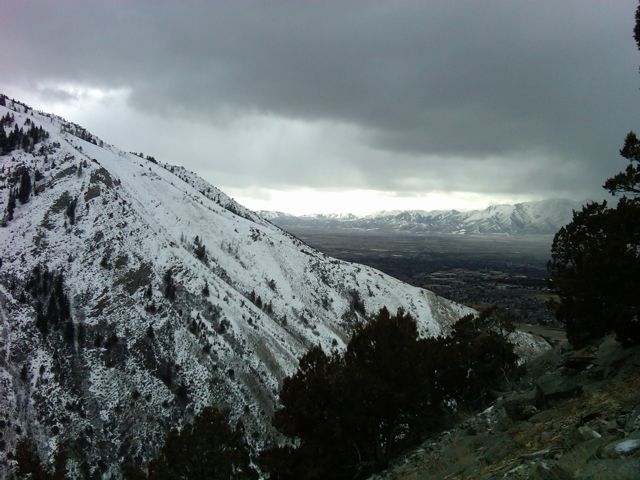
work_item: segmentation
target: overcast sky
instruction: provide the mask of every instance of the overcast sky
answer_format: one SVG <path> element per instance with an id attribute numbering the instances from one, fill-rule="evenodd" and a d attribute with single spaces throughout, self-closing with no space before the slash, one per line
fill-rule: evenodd
<path id="1" fill-rule="evenodd" d="M 626 0 L 340 1 L 163 1 L 159 0 L 59 1 L 0 0 L 0 91 L 79 123 L 110 143 L 192 169 L 252 208 L 278 209 L 295 213 L 334 211 L 364 213 L 385 208 L 472 208 L 494 203 L 553 197 L 601 198 L 603 180 L 626 166 L 617 153 L 628 130 L 640 130 L 639 55 L 632 37 L 636 1 Z"/>

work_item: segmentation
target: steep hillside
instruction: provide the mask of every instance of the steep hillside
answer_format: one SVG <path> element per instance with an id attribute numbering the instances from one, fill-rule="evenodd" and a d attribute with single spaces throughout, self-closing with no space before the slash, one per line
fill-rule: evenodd
<path id="1" fill-rule="evenodd" d="M 241 416 L 255 447 L 271 434 L 269 423 L 280 381 L 296 368 L 296 359 L 314 343 L 328 350 L 343 346 L 354 323 L 385 305 L 392 310 L 402 306 L 417 318 L 422 335 L 442 334 L 468 309 L 398 281 L 371 268 L 336 260 L 316 251 L 240 205 L 189 171 L 118 150 L 78 126 L 58 117 L 35 111 L 1 96 L 0 195 L 5 209 L 0 237 L 0 471 L 7 471 L 7 454 L 23 434 L 35 439 L 44 460 L 61 444 L 69 454 L 71 471 L 76 477 L 93 478 L 118 473 L 123 462 L 146 463 L 170 427 L 180 425 L 207 404 L 230 408 L 235 419 Z"/>
<path id="2" fill-rule="evenodd" d="M 260 212 L 263 216 L 275 224 L 284 228 L 293 227 L 337 228 L 351 228 L 397 232 L 401 231 L 417 233 L 458 234 L 500 234 L 519 235 L 542 234 L 551 235 L 571 220 L 573 210 L 580 208 L 581 203 L 563 199 L 550 199 L 541 201 L 520 203 L 512 205 L 492 205 L 483 210 L 461 212 L 456 210 L 438 211 L 396 211 L 382 212 L 362 217 L 351 215 L 317 215 L 295 216 L 280 212 Z"/>
<path id="3" fill-rule="evenodd" d="M 492 405 L 481 413 L 464 418 L 452 429 L 425 441 L 422 445 L 395 461 L 387 471 L 375 476 L 370 480 L 412 480 L 425 479 L 496 480 L 500 479 L 527 480 L 635 480 L 640 476 L 640 347 L 623 348 L 611 335 L 601 342 L 580 350 L 574 350 L 564 341 L 528 365 L 528 372 Z"/>

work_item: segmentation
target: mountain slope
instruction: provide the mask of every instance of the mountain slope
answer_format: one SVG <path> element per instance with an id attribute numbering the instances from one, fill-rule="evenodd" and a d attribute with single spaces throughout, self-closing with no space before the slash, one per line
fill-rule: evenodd
<path id="1" fill-rule="evenodd" d="M 564 199 L 550 199 L 541 201 L 520 203 L 512 205 L 492 205 L 483 210 L 461 212 L 456 210 L 438 211 L 396 211 L 382 212 L 362 217 L 351 215 L 331 215 L 321 214 L 317 215 L 295 216 L 280 212 L 260 212 L 263 217 L 283 228 L 299 227 L 334 228 L 350 228 L 421 233 L 456 234 L 508 234 L 512 235 L 533 234 L 553 234 L 562 226 L 570 222 L 573 210 L 579 209 L 582 203 Z"/>
<path id="2" fill-rule="evenodd" d="M 622 347 L 612 335 L 584 349 L 574 350 L 565 342 L 560 342 L 528 365 L 527 372 L 483 412 L 464 417 L 448 431 L 428 439 L 423 444 L 394 461 L 388 470 L 374 476 L 370 480 L 458 479 L 462 480 L 589 479 L 637 480 L 640 469 L 640 347 Z"/>
<path id="3" fill-rule="evenodd" d="M 402 306 L 417 318 L 422 335 L 442 334 L 468 309 L 401 282 L 371 268 L 336 260 L 316 251 L 240 205 L 190 172 L 118 150 L 62 118 L 35 111 L 1 96 L 0 116 L 9 118 L 1 128 L 7 137 L 23 128 L 23 143 L 11 150 L 4 140 L 0 174 L 0 195 L 5 206 L 4 226 L 0 231 L 0 391 L 1 470 L 8 466 L 7 454 L 21 435 L 33 437 L 44 459 L 62 444 L 69 455 L 72 476 L 87 478 L 116 475 L 124 463 L 146 464 L 170 428 L 181 424 L 207 404 L 231 409 L 233 418 L 241 417 L 256 447 L 271 433 L 269 423 L 280 381 L 296 368 L 297 358 L 312 345 L 321 344 L 326 350 L 342 347 L 356 321 L 385 305 L 392 310 Z"/>

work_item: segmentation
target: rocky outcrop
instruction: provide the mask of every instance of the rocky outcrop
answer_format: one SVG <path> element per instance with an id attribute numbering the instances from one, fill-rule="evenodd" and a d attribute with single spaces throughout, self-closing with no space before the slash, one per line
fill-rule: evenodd
<path id="1" fill-rule="evenodd" d="M 462 419 L 455 428 L 425 442 L 375 479 L 380 480 L 447 479 L 534 479 L 541 480 L 614 479 L 619 480 L 640 478 L 640 347 L 624 348 L 611 336 L 597 345 L 581 351 L 572 351 L 566 343 L 558 346 L 529 363 L 527 372 L 513 388 L 482 413 Z"/>

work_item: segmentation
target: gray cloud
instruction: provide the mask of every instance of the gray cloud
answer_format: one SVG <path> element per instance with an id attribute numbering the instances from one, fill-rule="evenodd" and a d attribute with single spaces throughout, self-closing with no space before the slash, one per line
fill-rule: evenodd
<path id="1" fill-rule="evenodd" d="M 638 125 L 638 54 L 632 39 L 634 0 L 603 2 L 591 0 L 521 2 L 492 0 L 482 2 L 462 1 L 336 2 L 256 1 L 210 2 L 140 1 L 14 2 L 2 0 L 0 64 L 11 67 L 3 70 L 3 82 L 29 86 L 44 81 L 131 89 L 130 107 L 151 114 L 178 115 L 195 122 L 223 123 L 247 116 L 301 120 L 327 134 L 326 139 L 317 138 L 314 145 L 331 144 L 346 125 L 351 133 L 334 146 L 321 145 L 327 166 L 320 168 L 317 153 L 292 150 L 265 163 L 241 157 L 236 166 L 247 171 L 246 181 L 288 186 L 300 185 L 380 188 L 384 190 L 447 189 L 485 192 L 584 195 L 595 191 L 606 177 L 624 166 L 615 159 L 625 133 Z M 230 172 L 241 184 L 242 172 Z"/>

